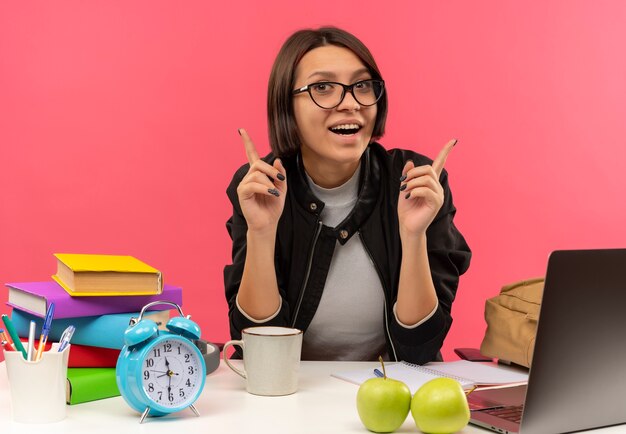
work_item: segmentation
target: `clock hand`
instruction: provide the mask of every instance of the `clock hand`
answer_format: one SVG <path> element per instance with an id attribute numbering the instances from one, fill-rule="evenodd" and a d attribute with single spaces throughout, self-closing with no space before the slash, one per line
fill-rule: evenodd
<path id="1" fill-rule="evenodd" d="M 165 361 L 165 364 L 167 368 L 167 372 L 164 375 L 168 375 L 168 394 L 170 393 L 170 389 L 169 385 L 171 384 L 171 374 L 170 365 L 168 361 L 166 356 L 164 357 Z M 158 378 L 162 377 L 163 375 L 157 377 Z"/>

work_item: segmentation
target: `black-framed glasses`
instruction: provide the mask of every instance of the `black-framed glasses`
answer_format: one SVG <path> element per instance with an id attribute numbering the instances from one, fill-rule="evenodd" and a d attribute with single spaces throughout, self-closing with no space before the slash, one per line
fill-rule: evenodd
<path id="1" fill-rule="evenodd" d="M 344 98 L 347 92 L 350 92 L 358 103 L 363 106 L 371 106 L 377 103 L 383 94 L 384 90 L 384 80 L 368 79 L 355 82 L 349 86 L 341 83 L 326 81 L 313 83 L 294 90 L 293 91 L 293 96 L 307 91 L 315 104 L 324 109 L 331 109 L 340 105 Z"/>

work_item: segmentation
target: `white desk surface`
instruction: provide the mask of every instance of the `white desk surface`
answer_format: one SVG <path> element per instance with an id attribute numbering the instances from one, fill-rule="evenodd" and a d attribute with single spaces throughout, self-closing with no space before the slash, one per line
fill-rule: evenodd
<path id="1" fill-rule="evenodd" d="M 208 376 L 204 390 L 195 405 L 201 416 L 197 417 L 189 410 L 159 418 L 148 418 L 140 426 L 139 421 L 140 415 L 132 410 L 121 397 L 68 406 L 66 419 L 57 423 L 32 425 L 12 422 L 8 384 L 6 369 L 3 361 L 0 365 L 0 432 L 9 434 L 84 433 L 92 434 L 163 433 L 175 434 L 210 433 L 298 434 L 303 433 L 355 433 L 364 434 L 369 433 L 360 422 L 356 408 L 356 394 L 359 386 L 329 376 L 333 372 L 378 366 L 376 362 L 302 362 L 300 370 L 299 389 L 296 394 L 282 397 L 261 397 L 248 394 L 244 387 L 244 380 L 234 373 L 222 362 L 218 370 Z M 409 412 L 406 422 L 396 433 L 419 433 Z M 593 431 L 600 433 L 626 433 L 626 425 Z M 485 433 L 490 432 L 469 424 L 461 433 Z M 37 411 L 33 408 L 33 417 L 37 417 Z"/>

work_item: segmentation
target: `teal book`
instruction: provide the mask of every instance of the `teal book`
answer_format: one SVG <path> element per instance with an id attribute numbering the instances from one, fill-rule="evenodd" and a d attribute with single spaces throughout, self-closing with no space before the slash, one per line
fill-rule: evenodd
<path id="1" fill-rule="evenodd" d="M 121 313 L 95 316 L 53 319 L 48 339 L 50 341 L 59 341 L 63 332 L 69 325 L 73 325 L 76 329 L 70 343 L 83 345 L 115 349 L 121 349 L 124 344 L 123 337 L 132 317 L 138 318 L 139 312 L 133 313 Z M 13 309 L 11 317 L 15 329 L 20 337 L 28 337 L 30 321 L 34 320 L 37 326 L 36 333 L 36 340 L 41 334 L 43 319 L 17 309 Z M 148 318 L 160 324 L 159 328 L 164 328 L 169 318 L 169 310 L 163 311 L 149 311 L 144 314 L 144 318 Z"/>

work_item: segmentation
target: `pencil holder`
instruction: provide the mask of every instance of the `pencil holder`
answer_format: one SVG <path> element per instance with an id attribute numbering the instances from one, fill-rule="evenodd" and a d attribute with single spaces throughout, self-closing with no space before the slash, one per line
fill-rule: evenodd
<path id="1" fill-rule="evenodd" d="M 66 389 L 68 360 L 70 344 L 62 352 L 58 352 L 59 345 L 55 342 L 49 351 L 43 352 L 40 361 L 25 361 L 20 351 L 4 351 L 5 362 L 7 369 L 10 391 L 13 421 L 23 423 L 47 423 L 59 421 L 66 417 Z"/>

